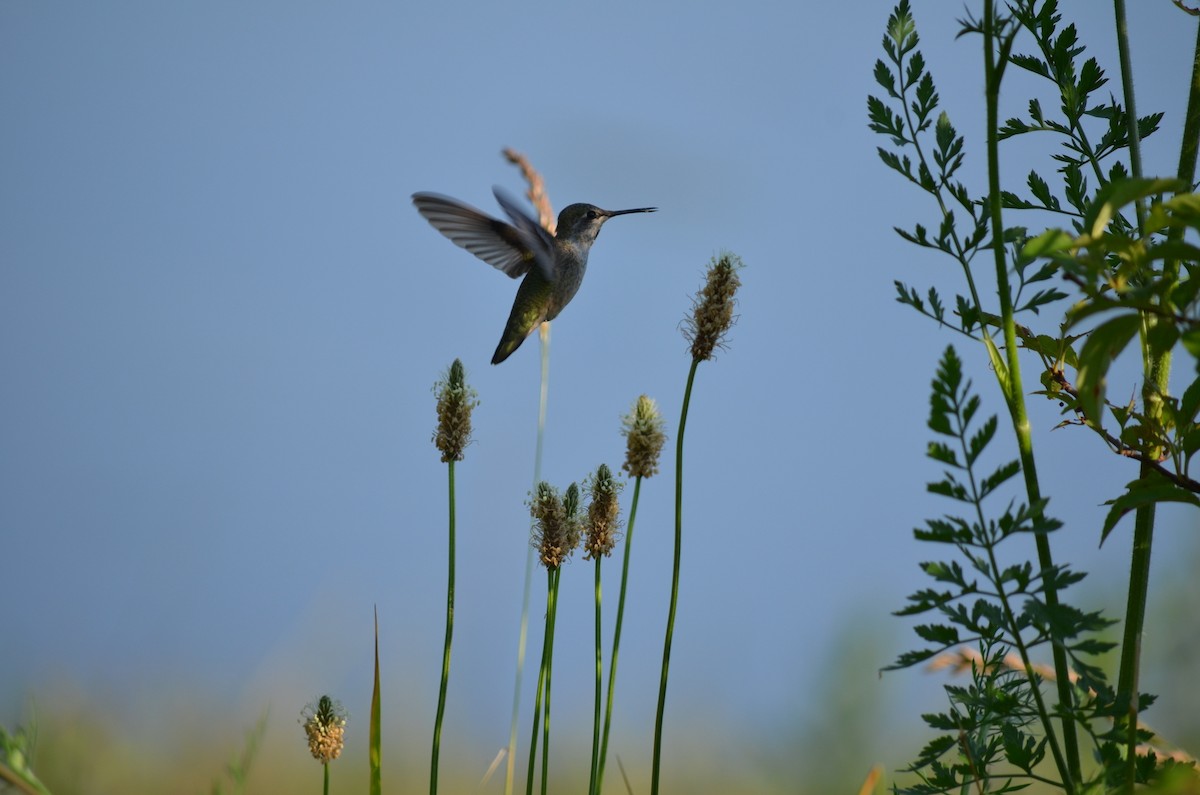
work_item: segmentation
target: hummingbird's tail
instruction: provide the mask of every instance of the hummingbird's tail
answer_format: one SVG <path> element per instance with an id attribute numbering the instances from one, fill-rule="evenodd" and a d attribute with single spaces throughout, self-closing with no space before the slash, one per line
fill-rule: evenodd
<path id="1" fill-rule="evenodd" d="M 497 347 L 490 364 L 497 365 L 506 360 L 523 342 L 528 334 L 512 333 L 509 332 L 514 330 L 506 329 L 505 333 Z"/>

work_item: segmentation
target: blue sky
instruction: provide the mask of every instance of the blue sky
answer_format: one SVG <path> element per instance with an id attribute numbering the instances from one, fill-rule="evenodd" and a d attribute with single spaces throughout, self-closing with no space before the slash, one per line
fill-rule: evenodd
<path id="1" fill-rule="evenodd" d="M 331 691 L 366 718 L 372 605 L 379 605 L 384 673 L 397 710 L 423 728 L 436 698 L 444 590 L 445 470 L 429 440 L 435 420 L 431 385 L 456 356 L 481 396 L 474 443 L 460 467 L 458 617 L 448 732 L 487 748 L 506 741 L 533 459 L 539 361 L 534 339 L 498 368 L 488 365 L 517 285 L 439 236 L 410 207 L 412 191 L 437 190 L 498 214 L 491 188 L 525 189 L 499 150 L 514 146 L 541 169 L 556 210 L 574 201 L 661 211 L 615 219 L 600 234 L 581 293 L 554 324 L 544 477 L 562 486 L 624 456 L 618 421 L 641 392 L 661 402 L 673 441 L 688 360 L 678 326 L 714 252 L 733 250 L 746 262 L 739 322 L 719 360 L 700 366 L 687 432 L 684 569 L 669 708 L 676 721 L 719 714 L 728 735 L 803 718 L 835 663 L 825 653 L 850 620 L 891 630 L 878 666 L 911 643 L 900 622 L 885 619 L 921 581 L 911 527 L 946 508 L 922 488 L 938 471 L 923 458 L 928 384 L 942 348 L 957 344 L 991 413 L 1002 410 L 982 353 L 895 303 L 892 279 L 956 289 L 952 265 L 900 242 L 890 228 L 932 218 L 930 206 L 879 163 L 864 111 L 890 3 L 647 4 L 617 1 L 600 5 L 396 3 L 7 3 L 0 7 L 0 218 L 0 536 L 9 609 L 0 664 L 0 717 L 14 721 L 25 698 L 73 682 L 88 690 L 137 693 L 145 701 L 183 679 L 202 697 L 256 711 L 269 699 L 283 722 L 317 693 Z M 1042 476 L 1072 558 L 1082 569 L 1121 574 L 1129 527 L 1096 551 L 1101 505 L 1135 474 L 1078 429 L 1051 433 L 1057 407 L 1032 402 Z M 651 723 L 669 579 L 673 463 L 642 489 L 621 673 L 622 719 L 634 734 Z M 1194 22 L 1164 1 L 1139 4 L 1130 22 L 1140 111 L 1165 110 L 1164 131 L 1147 142 L 1147 173 L 1173 173 Z M 948 111 L 968 140 L 967 174 L 981 175 L 982 86 L 977 38 L 954 39 L 960 6 L 916 2 L 922 45 Z M 588 715 L 590 567 L 578 560 L 565 571 L 557 661 L 578 678 L 556 678 L 564 725 Z M 1111 17 L 1077 0 L 1061 4 L 1117 85 Z M 1168 567 L 1196 517 L 1166 511 L 1156 565 Z M 928 682 L 916 673 L 863 681 L 884 703 Z M 1015 113 L 1036 85 L 1017 75 L 1005 94 Z M 1015 161 L 1007 185 L 1019 188 L 1030 163 Z"/>

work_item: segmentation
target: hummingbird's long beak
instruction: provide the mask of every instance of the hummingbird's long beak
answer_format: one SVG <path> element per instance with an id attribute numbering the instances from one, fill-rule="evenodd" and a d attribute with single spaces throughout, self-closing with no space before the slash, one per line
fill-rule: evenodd
<path id="1" fill-rule="evenodd" d="M 607 216 L 610 217 L 626 214 L 636 213 L 655 212 L 659 208 L 653 207 L 646 208 L 629 209 L 614 211 L 605 211 Z"/>

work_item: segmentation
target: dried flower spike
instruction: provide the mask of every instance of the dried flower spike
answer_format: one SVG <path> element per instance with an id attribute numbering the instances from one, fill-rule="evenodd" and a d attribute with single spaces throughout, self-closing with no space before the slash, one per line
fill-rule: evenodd
<path id="1" fill-rule="evenodd" d="M 310 703 L 302 710 L 301 719 L 308 741 L 309 750 L 315 759 L 325 764 L 339 757 L 344 745 L 344 738 L 348 715 L 340 703 L 326 695 L 322 695 L 318 700 L 315 707 Z"/>
<path id="2" fill-rule="evenodd" d="M 463 461 L 465 448 L 470 442 L 472 410 L 479 404 L 476 392 L 465 384 L 465 373 L 461 360 L 455 359 L 444 378 L 436 383 L 434 388 L 437 398 L 438 427 L 432 440 L 441 452 L 441 462 Z"/>
<path id="3" fill-rule="evenodd" d="M 614 480 L 612 473 L 607 465 L 601 464 L 589 482 L 591 497 L 587 514 L 587 535 L 584 544 L 585 552 L 584 559 L 595 559 L 601 555 L 610 556 L 617 539 L 617 531 L 620 525 L 617 495 L 622 485 Z"/>
<path id="4" fill-rule="evenodd" d="M 659 456 L 666 440 L 664 429 L 664 421 L 654 400 L 645 395 L 640 395 L 631 413 L 622 418 L 622 434 L 627 437 L 627 451 L 623 470 L 633 477 L 650 477 L 657 473 Z"/>
<path id="5" fill-rule="evenodd" d="M 531 514 L 535 521 L 532 543 L 539 554 L 539 559 L 547 569 L 556 569 L 568 558 L 579 540 L 578 522 L 574 508 L 578 503 L 578 488 L 574 483 L 568 491 L 568 502 L 573 502 L 572 510 L 568 510 L 568 505 L 554 488 L 544 481 L 539 483 L 530 502 Z"/>
<path id="6" fill-rule="evenodd" d="M 684 334 L 691 346 L 694 361 L 711 360 L 714 348 L 723 347 L 723 338 L 736 319 L 734 315 L 735 295 L 740 283 L 738 272 L 743 266 L 740 258 L 727 252 L 712 261 L 708 270 L 705 285 L 697 294 L 693 304 L 693 315 L 684 321 Z"/>

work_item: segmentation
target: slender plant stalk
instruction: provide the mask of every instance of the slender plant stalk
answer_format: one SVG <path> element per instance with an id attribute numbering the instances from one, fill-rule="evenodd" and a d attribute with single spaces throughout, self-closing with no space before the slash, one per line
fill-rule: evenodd
<path id="1" fill-rule="evenodd" d="M 1010 412 L 1029 501 L 1032 507 L 1042 502 L 1033 451 L 1031 429 L 1026 408 L 1019 361 L 1012 300 L 1004 248 L 1000 185 L 998 101 L 1003 66 L 995 63 L 997 33 L 995 29 L 994 0 L 984 0 L 983 26 L 984 31 L 985 81 L 987 113 L 987 153 L 989 188 L 988 198 L 993 250 L 1007 361 L 1006 369 L 997 371 Z M 1037 699 L 1048 742 L 1067 793 L 1074 793 L 1082 775 L 1076 729 L 1073 719 L 1063 718 L 1062 726 L 1066 755 L 1065 761 L 1049 714 L 1041 702 L 1040 688 L 1034 686 L 1033 691 Z M 1053 644 L 1053 658 L 1059 702 L 1065 707 L 1074 702 L 1066 651 L 1058 644 Z M 1035 537 L 1040 569 L 1049 572 L 1054 565 L 1047 535 L 1039 532 Z M 1046 581 L 1044 592 L 1047 607 L 1053 611 L 1059 604 L 1057 588 Z M 1037 679 L 1026 661 L 1027 673 L 1032 683 Z"/>
<path id="2" fill-rule="evenodd" d="M 1128 709 L 1124 719 L 1127 743 L 1122 792 L 1133 793 L 1135 787 L 1141 645 L 1148 592 L 1156 507 L 1150 503 L 1136 510 L 1131 560 L 1129 588 L 1118 678 L 1118 694 L 1128 698 Z M 1141 339 L 1144 361 L 1143 404 L 1149 422 L 1156 422 L 1162 413 L 1162 395 L 1167 393 L 1171 366 L 1171 350 L 1152 350 L 1148 344 L 1148 332 L 1159 320 L 1150 313 L 1143 313 Z M 1142 177 L 1139 133 L 1124 0 L 1113 0 L 1130 150 L 1131 173 L 1134 178 Z M 1183 190 L 1189 190 L 1195 176 L 1196 154 L 1200 132 L 1200 27 L 1198 27 L 1178 174 L 1184 185 Z M 1170 259 L 1164 262 L 1164 278 L 1178 279 L 1178 262 Z M 1139 232 L 1144 234 L 1146 214 L 1143 202 L 1139 200 L 1136 205 Z M 1143 461 L 1139 473 L 1142 478 L 1150 477 L 1152 466 Z M 1171 230 L 1169 237 L 1182 237 L 1182 230 Z M 1156 451 L 1148 451 L 1156 458 Z"/>
<path id="3" fill-rule="evenodd" d="M 657 708 L 653 752 L 651 795 L 658 795 L 661 767 L 661 740 L 671 651 L 679 585 L 682 532 L 682 467 L 684 434 L 691 393 L 697 367 L 701 360 L 694 357 L 688 375 L 682 406 L 676 443 L 675 534 L 671 596 L 665 637 L 660 686 Z"/>
<path id="4" fill-rule="evenodd" d="M 382 795 L 381 776 L 381 700 L 378 641 L 378 619 L 376 606 L 374 619 L 375 631 L 374 680 L 370 712 L 369 743 L 369 795 Z"/>
<path id="5" fill-rule="evenodd" d="M 447 603 L 445 637 L 442 670 L 432 749 L 430 791 L 431 795 L 437 794 L 441 733 L 445 708 L 450 664 L 453 633 L 455 583 L 455 463 L 452 459 L 448 464 L 448 483 L 449 507 Z"/>
<path id="6" fill-rule="evenodd" d="M 329 770 L 329 763 L 325 762 L 323 765 L 323 795 L 329 795 L 329 779 L 330 775 Z"/>
<path id="7" fill-rule="evenodd" d="M 595 647 L 596 669 L 594 704 L 593 738 L 589 785 L 589 795 L 595 795 L 601 725 L 601 708 L 603 685 L 602 641 L 602 626 L 601 560 L 603 555 L 596 555 L 594 588 L 595 604 Z"/>
<path id="8" fill-rule="evenodd" d="M 546 630 L 543 637 L 543 645 L 533 713 L 533 723 L 528 763 L 526 787 L 526 795 L 532 795 L 534 786 L 539 732 L 542 710 L 542 700 L 548 662 L 547 657 L 549 645 L 549 624 L 554 595 L 554 575 L 552 570 L 548 570 L 546 622 Z"/>
<path id="9" fill-rule="evenodd" d="M 1138 736 L 1139 686 L 1139 671 L 1156 511 L 1153 503 L 1136 508 L 1128 593 L 1117 686 L 1118 697 L 1128 699 L 1124 720 L 1127 746 L 1120 792 L 1132 795 L 1135 787 Z M 1131 177 L 1142 177 L 1140 146 L 1128 36 L 1128 24 L 1123 0 L 1114 0 L 1113 4 L 1129 142 Z M 1150 349 L 1148 332 L 1158 321 L 1152 314 L 1143 312 L 1140 335 L 1144 366 L 1143 403 L 1149 422 L 1161 417 L 1160 376 L 1164 390 L 1170 368 L 1170 351 L 1160 353 Z M 1138 198 L 1135 208 L 1139 232 L 1144 232 L 1146 216 L 1144 200 Z M 1150 464 L 1142 462 L 1139 477 L 1151 475 Z"/>
<path id="10" fill-rule="evenodd" d="M 596 766 L 595 783 L 592 791 L 593 795 L 599 795 L 602 789 L 613 706 L 620 641 L 622 629 L 631 547 L 642 478 L 638 476 L 635 480 L 634 490 L 625 537 L 625 545 L 617 611 L 615 622 L 607 691 L 607 698 L 599 757 Z"/>
<path id="11" fill-rule="evenodd" d="M 505 795 L 511 795 L 513 789 L 520 703 L 528 630 L 528 616 L 534 560 L 534 551 L 531 546 L 527 552 L 525 568 L 514 690 L 506 768 Z M 539 396 L 539 405 L 533 481 L 534 487 L 540 482 L 543 451 L 544 432 L 548 401 L 549 357 L 550 341 L 550 323 L 542 323 L 539 330 L 541 357 L 541 372 Z"/>
<path id="12" fill-rule="evenodd" d="M 551 586 L 547 610 L 548 616 L 547 620 L 544 663 L 544 678 L 545 684 L 542 753 L 541 784 L 541 795 L 547 794 L 550 733 L 552 660 L 559 580 L 561 565 L 550 571 Z"/>

